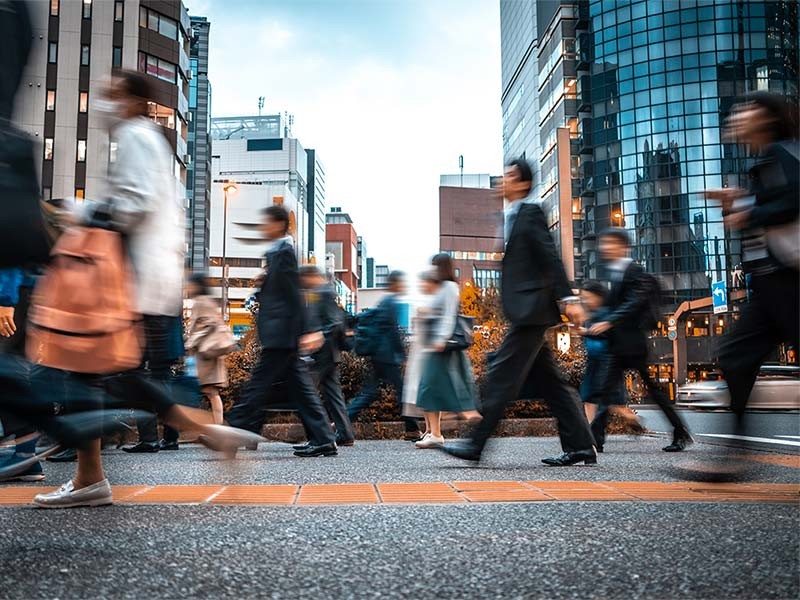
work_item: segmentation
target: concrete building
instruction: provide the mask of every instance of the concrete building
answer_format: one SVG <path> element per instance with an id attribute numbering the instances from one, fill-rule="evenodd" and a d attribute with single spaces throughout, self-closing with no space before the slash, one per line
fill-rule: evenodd
<path id="1" fill-rule="evenodd" d="M 190 67 L 192 76 L 189 83 L 189 106 L 188 141 L 187 148 L 190 159 L 187 165 L 187 197 L 188 203 L 187 218 L 189 233 L 189 245 L 188 266 L 194 271 L 207 271 L 209 264 L 211 184 L 211 139 L 210 135 L 211 89 L 208 77 L 208 57 L 210 24 L 205 17 L 190 16 L 191 29 L 190 58 Z"/>
<path id="2" fill-rule="evenodd" d="M 375 265 L 375 288 L 387 288 L 389 285 L 389 281 L 388 281 L 391 271 L 388 265 Z"/>
<path id="3" fill-rule="evenodd" d="M 324 264 L 325 252 L 326 219 L 327 207 L 325 191 L 325 169 L 314 149 L 306 149 L 308 178 L 307 187 L 308 240 L 307 245 L 309 259 L 320 264 Z"/>
<path id="4" fill-rule="evenodd" d="M 464 175 L 463 180 L 473 186 L 456 186 L 463 181 L 461 175 L 442 175 L 440 179 L 439 196 L 439 251 L 448 253 L 453 259 L 460 284 L 470 280 L 480 288 L 499 287 L 503 246 L 503 240 L 501 235 L 503 202 L 501 197 L 491 190 L 491 177 L 487 175 Z"/>
<path id="5" fill-rule="evenodd" d="M 150 76 L 155 96 L 150 108 L 151 118 L 162 126 L 165 136 L 175 152 L 175 171 L 181 196 L 185 195 L 187 157 L 190 23 L 184 4 L 175 0 L 83 0 L 79 1 L 52 0 L 26 3 L 32 20 L 33 42 L 31 54 L 17 99 L 16 123 L 42 144 L 41 185 L 45 198 L 99 198 L 103 194 L 108 163 L 115 153 L 107 129 L 92 107 L 110 78 L 113 68 L 138 70 Z"/>
<path id="6" fill-rule="evenodd" d="M 367 289 L 372 289 L 376 287 L 375 268 L 375 259 L 371 257 L 367 257 L 364 275 L 363 287 Z"/>
<path id="7" fill-rule="evenodd" d="M 343 212 L 340 207 L 332 207 L 326 217 L 326 255 L 331 258 L 329 264 L 333 271 L 333 275 L 342 285 L 339 290 L 340 301 L 342 306 L 349 312 L 355 314 L 357 308 L 359 283 L 358 266 L 358 237 L 350 215 Z"/>

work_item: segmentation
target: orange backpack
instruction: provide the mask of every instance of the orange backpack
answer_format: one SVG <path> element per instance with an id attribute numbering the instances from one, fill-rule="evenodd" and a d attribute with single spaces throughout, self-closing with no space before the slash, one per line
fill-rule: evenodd
<path id="1" fill-rule="evenodd" d="M 108 374 L 127 370 L 140 366 L 142 359 L 142 333 L 140 317 L 134 306 L 133 276 L 120 233 L 97 228 L 73 227 L 63 232 L 51 253 L 51 260 L 34 291 L 29 312 L 26 352 L 29 360 L 37 364 L 77 373 Z"/>

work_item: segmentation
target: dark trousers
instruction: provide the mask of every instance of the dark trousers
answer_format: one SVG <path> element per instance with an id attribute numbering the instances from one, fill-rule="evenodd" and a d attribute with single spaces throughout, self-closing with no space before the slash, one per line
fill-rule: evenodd
<path id="1" fill-rule="evenodd" d="M 751 277 L 751 300 L 741 309 L 740 317 L 728 335 L 724 337 L 719 349 L 719 362 L 730 393 L 732 410 L 741 421 L 760 368 L 767 356 L 781 343 L 791 343 L 796 349 L 800 344 L 800 286 L 797 272 L 788 269 L 774 273 Z"/>
<path id="2" fill-rule="evenodd" d="M 387 383 L 395 390 L 396 400 L 402 411 L 403 377 L 399 365 L 372 361 L 372 369 L 368 379 L 358 396 L 348 406 L 348 415 L 351 421 L 354 421 L 361 411 L 369 407 L 378 397 L 380 383 Z M 406 432 L 419 432 L 419 425 L 416 419 L 409 417 L 403 417 Z"/>
<path id="3" fill-rule="evenodd" d="M 240 398 L 227 415 L 227 420 L 230 425 L 258 433 L 263 425 L 265 410 L 276 391 L 275 384 L 282 381 L 286 383 L 290 398 L 295 406 L 312 445 L 322 445 L 335 443 L 335 437 L 324 408 L 314 387 L 312 377 L 307 366 L 298 356 L 296 351 L 287 349 L 264 349 Z"/>
<path id="4" fill-rule="evenodd" d="M 172 365 L 183 355 L 182 332 L 182 325 L 180 317 L 157 315 L 143 315 L 143 321 L 145 337 L 144 372 L 155 381 L 166 385 L 170 381 Z M 158 439 L 157 419 L 153 417 L 137 419 L 137 426 L 140 442 L 157 443 Z M 165 427 L 164 436 L 166 441 L 177 441 L 179 432 L 169 427 Z"/>
<path id="5" fill-rule="evenodd" d="M 630 369 L 638 373 L 652 400 L 657 404 L 676 431 L 686 431 L 685 425 L 667 396 L 656 384 L 650 376 L 645 356 L 620 356 L 612 355 L 609 361 L 603 394 L 603 398 L 613 398 L 618 396 L 620 385 L 624 377 L 624 371 Z M 603 422 L 593 425 L 592 429 L 595 430 L 601 427 L 605 430 L 608 420 L 608 415 L 605 410 L 602 417 L 599 413 L 595 419 L 602 418 Z"/>
<path id="6" fill-rule="evenodd" d="M 28 287 L 18 287 L 19 299 L 14 311 L 14 320 L 17 328 L 14 334 L 8 338 L 0 338 L 0 351 L 22 357 L 25 357 L 25 349 L 27 322 L 27 316 L 32 288 Z M 18 438 L 33 433 L 36 429 L 31 425 L 26 423 L 11 413 L 4 412 L 0 408 L 0 420 L 7 435 L 13 432 Z M 24 363 L 17 363 L 23 370 L 17 372 L 24 373 Z"/>
<path id="7" fill-rule="evenodd" d="M 539 395 L 543 397 L 556 421 L 563 451 L 568 452 L 591 449 L 594 443 L 585 414 L 575 391 L 561 377 L 549 349 L 544 344 L 544 338 L 547 328 L 542 326 L 512 326 L 490 363 L 488 372 L 487 395 L 483 404 L 483 418 L 472 434 L 472 440 L 481 450 L 496 428 L 507 405 L 516 400 L 525 381 L 531 381 Z"/>
<path id="8" fill-rule="evenodd" d="M 348 416 L 346 402 L 341 388 L 339 364 L 335 362 L 329 361 L 321 364 L 317 363 L 314 369 L 314 375 L 325 409 L 335 425 L 337 441 L 349 441 L 355 438 L 353 426 Z"/>

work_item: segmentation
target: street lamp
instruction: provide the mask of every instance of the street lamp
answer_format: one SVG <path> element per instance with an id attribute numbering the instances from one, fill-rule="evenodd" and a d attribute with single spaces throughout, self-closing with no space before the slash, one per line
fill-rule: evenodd
<path id="1" fill-rule="evenodd" d="M 222 269 L 222 306 L 223 318 L 226 323 L 230 320 L 228 300 L 228 271 L 226 247 L 227 243 L 227 222 L 228 200 L 229 194 L 235 195 L 238 191 L 238 187 L 234 184 L 230 183 L 226 183 L 223 188 L 224 198 L 223 225 Z"/>

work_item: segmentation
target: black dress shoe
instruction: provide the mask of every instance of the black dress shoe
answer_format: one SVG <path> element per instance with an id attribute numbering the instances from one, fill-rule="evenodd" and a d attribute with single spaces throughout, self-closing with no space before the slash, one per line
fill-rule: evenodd
<path id="1" fill-rule="evenodd" d="M 302 450 L 304 450 L 310 447 L 310 443 L 308 442 L 304 442 L 306 443 L 295 445 L 293 445 L 293 449 L 297 451 Z"/>
<path id="2" fill-rule="evenodd" d="M 675 429 L 673 440 L 671 444 L 663 448 L 663 451 L 668 452 L 680 452 L 686 449 L 687 446 L 693 443 L 693 439 L 687 430 L 681 430 Z"/>
<path id="3" fill-rule="evenodd" d="M 318 446 L 309 445 L 305 448 L 294 452 L 294 455 L 300 457 L 336 456 L 338 452 L 335 442 Z"/>
<path id="4" fill-rule="evenodd" d="M 160 447 L 158 442 L 139 442 L 135 444 L 122 447 L 122 450 L 128 453 L 156 453 L 159 451 Z"/>
<path id="5" fill-rule="evenodd" d="M 340 447 L 350 447 L 354 446 L 354 440 L 352 439 L 342 439 L 344 440 L 337 439 L 336 441 L 336 445 Z"/>
<path id="6" fill-rule="evenodd" d="M 168 441 L 162 439 L 159 443 L 159 449 L 162 451 L 175 451 L 179 450 L 179 443 L 176 441 L 172 441 L 168 442 Z"/>
<path id="7" fill-rule="evenodd" d="M 67 448 L 61 452 L 53 455 L 47 458 L 46 460 L 52 462 L 72 462 L 77 461 L 77 450 L 74 448 Z"/>
<path id="8" fill-rule="evenodd" d="M 597 462 L 597 457 L 594 449 L 572 452 L 568 452 L 557 458 L 547 458 L 542 460 L 543 463 L 550 466 L 570 466 L 582 462 L 587 465 L 596 464 Z"/>
<path id="9" fill-rule="evenodd" d="M 596 446 L 596 452 L 599 453 L 603 453 L 604 451 L 604 447 L 603 445 L 600 445 Z"/>
<path id="10" fill-rule="evenodd" d="M 479 462 L 481 457 L 481 449 L 474 443 L 467 441 L 456 441 L 439 446 L 437 449 L 449 455 L 463 460 L 467 460 L 475 462 Z"/>
<path id="11" fill-rule="evenodd" d="M 245 450 L 250 451 L 257 451 L 258 449 L 258 443 L 249 443 L 251 444 L 246 444 L 244 447 Z"/>

